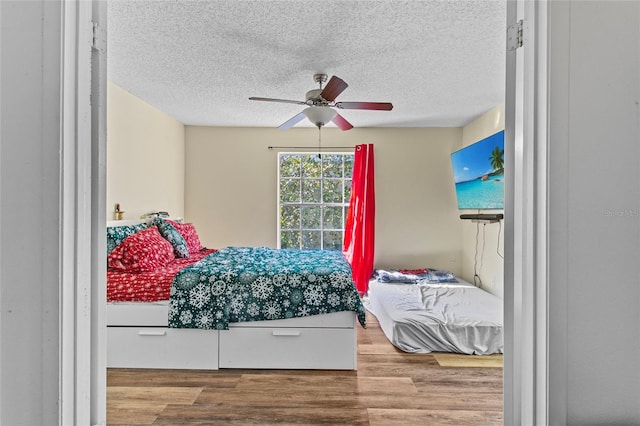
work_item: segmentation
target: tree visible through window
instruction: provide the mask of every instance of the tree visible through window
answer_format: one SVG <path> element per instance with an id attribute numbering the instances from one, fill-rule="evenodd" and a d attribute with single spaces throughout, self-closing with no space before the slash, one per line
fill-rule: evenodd
<path id="1" fill-rule="evenodd" d="M 354 154 L 350 153 L 316 154 L 290 153 L 280 153 L 278 159 L 279 190 L 278 195 L 278 221 L 279 247 L 285 249 L 319 249 L 342 250 L 343 235 L 346 215 L 349 204 Z"/>

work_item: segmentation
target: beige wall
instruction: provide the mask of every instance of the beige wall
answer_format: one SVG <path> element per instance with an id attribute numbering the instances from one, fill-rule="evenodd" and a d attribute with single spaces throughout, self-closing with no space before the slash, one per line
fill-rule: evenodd
<path id="1" fill-rule="evenodd" d="M 461 219 L 462 225 L 462 278 L 474 283 L 474 274 L 478 273 L 483 288 L 501 298 L 503 297 L 503 273 L 504 265 L 503 261 L 504 249 L 503 239 L 504 231 L 504 222 L 487 224 L 480 224 Z M 482 115 L 462 129 L 462 145 L 466 146 L 492 135 L 504 129 L 504 103 Z M 491 210 L 486 213 L 502 213 L 502 210 Z M 472 214 L 478 211 L 464 211 Z"/>
<path id="2" fill-rule="evenodd" d="M 323 130 L 323 146 L 354 146 L 360 143 L 373 143 L 375 147 L 376 209 L 376 267 L 416 267 L 427 266 L 448 269 L 455 273 L 461 273 L 461 226 L 456 205 L 449 153 L 461 147 L 462 128 L 430 129 L 398 128 L 355 128 L 345 133 L 329 126 Z M 229 245 L 262 245 L 276 247 L 277 237 L 277 150 L 269 150 L 267 146 L 317 146 L 317 130 L 313 128 L 298 128 L 282 131 L 271 128 L 231 128 L 186 126 L 185 216 L 195 224 L 204 244 L 210 247 L 223 247 Z"/>
<path id="3" fill-rule="evenodd" d="M 108 81 L 107 92 L 107 129 L 106 200 L 108 221 L 113 219 L 114 204 L 119 203 L 126 219 L 136 219 L 146 212 L 153 210 L 167 211 L 173 216 L 184 216 L 184 126 L 179 122 L 112 83 Z"/>

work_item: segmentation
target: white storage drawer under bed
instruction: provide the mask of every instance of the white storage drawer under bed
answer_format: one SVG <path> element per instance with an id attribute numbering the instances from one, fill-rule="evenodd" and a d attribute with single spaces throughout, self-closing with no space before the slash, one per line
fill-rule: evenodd
<path id="1" fill-rule="evenodd" d="M 107 330 L 107 363 L 110 368 L 148 368 L 171 369 L 218 369 L 218 331 L 214 330 L 184 329 L 173 329 L 162 327 L 117 327 L 109 326 Z"/>
<path id="2" fill-rule="evenodd" d="M 207 369 L 230 368 L 263 369 L 326 369 L 355 370 L 357 353 L 356 330 L 356 318 L 354 312 L 340 312 L 299 318 L 265 321 L 231 323 L 229 330 L 172 329 L 167 327 L 167 305 L 148 305 L 140 309 L 134 304 L 111 304 L 108 310 L 107 345 L 107 366 L 111 368 Z"/>
<path id="3" fill-rule="evenodd" d="M 276 369 L 325 369 L 352 370 L 356 369 L 356 330 L 352 328 L 279 328 L 257 327 L 232 327 L 228 330 L 219 331 L 219 368 Z"/>

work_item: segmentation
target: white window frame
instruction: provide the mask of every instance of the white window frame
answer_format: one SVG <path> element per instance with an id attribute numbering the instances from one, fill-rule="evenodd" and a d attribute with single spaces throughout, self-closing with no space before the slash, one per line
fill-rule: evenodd
<path id="1" fill-rule="evenodd" d="M 282 230 L 281 225 L 281 206 L 282 208 L 281 198 L 280 183 L 282 178 L 281 173 L 281 158 L 286 155 L 308 156 L 319 155 L 317 152 L 279 152 L 277 159 L 277 245 L 278 249 L 282 248 L 281 243 Z M 346 216 L 344 207 L 348 208 L 350 200 L 346 199 L 343 203 L 306 203 L 301 201 L 298 203 L 286 203 L 286 205 L 296 205 L 301 207 L 310 206 L 314 207 L 318 206 L 325 207 L 343 207 L 342 224 L 342 229 L 324 228 L 324 218 L 320 217 L 320 228 L 318 229 L 321 233 L 320 248 L 324 249 L 323 242 L 324 240 L 323 235 L 325 231 L 341 231 L 344 239 L 344 226 L 346 222 Z M 335 152 L 322 152 L 320 155 L 324 156 L 337 155 L 343 156 L 343 166 L 344 164 L 344 156 L 355 156 L 354 152 Z M 323 193 L 324 185 L 322 185 L 325 179 L 323 175 L 319 178 L 312 178 L 307 180 L 321 180 L 320 192 L 321 190 L 320 198 L 323 199 Z M 326 178 L 329 180 L 341 180 L 345 182 L 352 178 Z M 305 230 L 300 223 L 299 232 Z M 300 176 L 301 184 L 304 179 Z"/>

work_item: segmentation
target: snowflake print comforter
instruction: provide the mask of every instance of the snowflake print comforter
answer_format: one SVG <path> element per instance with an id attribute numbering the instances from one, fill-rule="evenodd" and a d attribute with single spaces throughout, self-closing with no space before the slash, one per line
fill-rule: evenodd
<path id="1" fill-rule="evenodd" d="M 198 262 L 180 271 L 173 280 L 170 296 L 169 311 L 169 328 L 228 329 L 229 322 L 259 321 L 300 317 L 343 311 L 355 311 L 361 325 L 365 327 L 365 310 L 354 285 L 350 266 L 341 252 L 324 250 L 290 250 L 261 247 L 227 247 L 207 256 Z"/>

